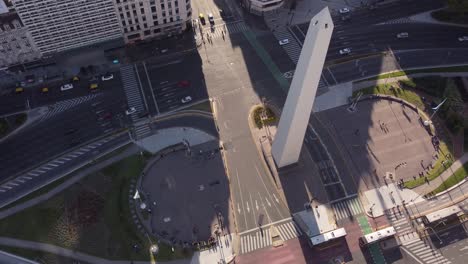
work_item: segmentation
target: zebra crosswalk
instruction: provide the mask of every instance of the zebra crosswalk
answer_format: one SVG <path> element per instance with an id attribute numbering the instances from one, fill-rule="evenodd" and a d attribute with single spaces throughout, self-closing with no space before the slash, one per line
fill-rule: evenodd
<path id="1" fill-rule="evenodd" d="M 262 228 L 261 230 L 259 229 L 246 233 L 241 233 L 240 238 L 240 254 L 245 254 L 252 251 L 270 246 L 272 243 L 271 231 L 271 227 L 275 226 L 280 236 L 283 241 L 289 240 L 300 236 L 302 233 L 300 230 L 292 220 L 268 227 Z"/>
<path id="2" fill-rule="evenodd" d="M 150 135 L 152 131 L 150 125 L 151 124 L 145 123 L 147 124 L 138 125 L 140 126 L 135 126 L 134 131 L 136 140 L 141 139 Z"/>
<path id="3" fill-rule="evenodd" d="M 424 262 L 422 263 L 431 264 L 451 264 L 452 262 L 439 253 L 439 251 L 433 248 L 427 244 L 422 241 L 420 238 L 409 243 L 404 246 L 406 248 L 420 259 Z"/>
<path id="4" fill-rule="evenodd" d="M 337 220 L 349 218 L 353 216 L 358 215 L 364 212 L 363 208 L 358 198 L 359 197 L 356 197 L 352 198 L 333 203 L 332 202 L 332 207 L 334 211 Z"/>
<path id="5" fill-rule="evenodd" d="M 44 116 L 43 115 L 39 121 L 43 121 L 52 117 L 58 114 L 74 107 L 80 104 L 95 98 L 101 94 L 98 93 L 96 94 L 92 94 L 67 100 L 60 101 L 54 104 L 49 106 L 49 110 Z"/>
<path id="6" fill-rule="evenodd" d="M 401 18 L 390 20 L 377 24 L 378 25 L 383 25 L 396 24 L 400 24 L 413 23 L 414 21 L 409 17 L 404 17 L 402 18 Z"/>
<path id="7" fill-rule="evenodd" d="M 139 89 L 139 85 L 137 81 L 135 70 L 133 65 L 125 65 L 120 68 L 120 71 L 125 93 L 127 98 L 127 102 L 129 107 L 134 107 L 137 111 L 130 115 L 131 119 L 135 122 L 138 118 L 138 113 L 143 112 L 145 108 L 142 96 Z"/>
<path id="8" fill-rule="evenodd" d="M 206 29 L 204 31 L 205 36 L 203 37 L 209 36 L 213 38 L 222 38 L 223 34 L 223 30 L 224 32 L 226 37 L 237 33 L 241 33 L 241 32 L 246 30 L 247 28 L 246 24 L 244 22 L 240 21 L 236 22 L 227 24 L 223 24 L 215 26 L 212 30 Z M 194 31 L 197 33 L 197 39 L 200 34 L 199 30 Z"/>

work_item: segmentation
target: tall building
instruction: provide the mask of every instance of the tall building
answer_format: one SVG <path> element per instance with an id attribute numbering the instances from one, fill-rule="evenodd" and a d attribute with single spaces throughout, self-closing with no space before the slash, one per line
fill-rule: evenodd
<path id="1" fill-rule="evenodd" d="M 20 19 L 8 1 L 6 5 L 3 0 L 0 0 L 0 68 L 31 62 L 37 60 L 42 56 L 35 44 L 27 28 L 22 24 Z"/>
<path id="2" fill-rule="evenodd" d="M 241 1 L 242 6 L 251 13 L 257 15 L 263 15 L 264 12 L 266 12 L 274 10 L 280 7 L 284 4 L 284 0 L 238 0 Z"/>
<path id="3" fill-rule="evenodd" d="M 186 29 L 188 24 L 191 20 L 191 9 L 190 0 L 114 0 L 116 5 L 116 11 L 118 15 L 126 43 L 135 43 L 150 38 L 180 34 Z"/>
<path id="4" fill-rule="evenodd" d="M 12 0 L 16 10 L 25 26 L 27 27 L 38 48 L 43 55 L 51 55 L 54 53 L 107 41 L 121 39 L 122 33 L 117 15 L 115 12 L 114 0 Z"/>

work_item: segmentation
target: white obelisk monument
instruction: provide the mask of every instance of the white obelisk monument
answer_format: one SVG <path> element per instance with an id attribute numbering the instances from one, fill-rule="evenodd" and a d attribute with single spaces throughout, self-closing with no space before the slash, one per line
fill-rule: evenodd
<path id="1" fill-rule="evenodd" d="M 306 130 L 309 120 L 316 94 L 317 89 L 334 27 L 328 7 L 326 7 L 312 18 L 294 75 L 280 119 L 277 132 L 272 145 L 272 154 L 278 168 L 293 164 L 298 161 Z"/>

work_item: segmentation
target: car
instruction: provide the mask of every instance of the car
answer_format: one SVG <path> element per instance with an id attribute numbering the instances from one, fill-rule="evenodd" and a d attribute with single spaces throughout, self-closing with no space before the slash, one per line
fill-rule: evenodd
<path id="1" fill-rule="evenodd" d="M 408 38 L 409 36 L 408 32 L 400 32 L 402 33 L 398 33 L 397 36 L 396 34 L 397 38 L 401 39 L 404 38 Z"/>
<path id="2" fill-rule="evenodd" d="M 210 23 L 211 24 L 215 24 L 213 14 L 211 13 L 208 14 L 208 19 Z"/>
<path id="3" fill-rule="evenodd" d="M 24 88 L 20 87 L 16 87 L 18 88 L 15 88 L 15 92 L 16 94 L 20 94 L 24 92 Z"/>
<path id="4" fill-rule="evenodd" d="M 468 41 L 468 36 L 462 36 L 457 39 L 461 42 Z"/>
<path id="5" fill-rule="evenodd" d="M 81 79 L 77 76 L 74 76 L 71 81 L 73 82 L 77 82 Z"/>
<path id="6" fill-rule="evenodd" d="M 289 40 L 287 39 L 283 39 L 279 41 L 279 45 L 282 45 L 280 46 L 285 45 L 289 43 Z"/>
<path id="7" fill-rule="evenodd" d="M 200 13 L 199 15 L 199 19 L 202 25 L 205 25 L 206 23 L 203 13 Z"/>
<path id="8" fill-rule="evenodd" d="M 176 84 L 180 87 L 189 87 L 190 85 L 190 81 L 186 80 L 181 80 L 183 81 L 180 81 Z"/>
<path id="9" fill-rule="evenodd" d="M 351 53 L 351 49 L 349 48 L 346 48 L 339 50 L 339 54 L 344 55 L 350 54 Z"/>
<path id="10" fill-rule="evenodd" d="M 90 90 L 93 91 L 97 90 L 98 88 L 98 84 L 96 83 L 91 83 L 89 87 Z"/>
<path id="11" fill-rule="evenodd" d="M 49 88 L 47 87 L 43 87 L 41 90 L 42 93 L 48 93 L 49 92 Z"/>
<path id="12" fill-rule="evenodd" d="M 339 9 L 339 13 L 342 14 L 346 14 L 350 12 L 350 9 L 345 7 L 346 8 L 343 8 Z"/>
<path id="13" fill-rule="evenodd" d="M 168 49 L 162 49 L 161 52 L 163 54 L 168 52 L 170 50 Z"/>
<path id="14" fill-rule="evenodd" d="M 136 112 L 136 108 L 135 107 L 131 107 L 127 110 L 126 111 L 126 115 L 130 115 Z"/>
<path id="15" fill-rule="evenodd" d="M 114 78 L 113 74 L 109 73 L 105 73 L 107 74 L 104 74 L 101 78 L 102 81 L 106 81 L 111 80 Z"/>
<path id="16" fill-rule="evenodd" d="M 181 99 L 182 104 L 183 103 L 187 103 L 193 100 L 192 99 L 190 96 L 187 96 Z"/>
<path id="17" fill-rule="evenodd" d="M 63 91 L 71 89 L 74 87 L 73 84 L 67 83 L 69 84 L 66 84 L 62 85 L 60 89 L 62 90 L 60 91 Z"/>

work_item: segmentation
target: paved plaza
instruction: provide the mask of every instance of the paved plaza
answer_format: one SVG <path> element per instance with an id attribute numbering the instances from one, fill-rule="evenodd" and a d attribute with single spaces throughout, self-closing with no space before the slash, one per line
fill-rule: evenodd
<path id="1" fill-rule="evenodd" d="M 161 237 L 178 243 L 182 242 L 207 241 L 217 229 L 221 234 L 234 233 L 233 224 L 229 216 L 229 203 L 230 195 L 227 177 L 225 173 L 221 156 L 218 149 L 218 140 L 191 147 L 191 154 L 183 150 L 168 153 L 152 165 L 143 177 L 141 184 L 143 191 L 148 197 L 147 203 L 151 210 L 150 219 L 150 230 Z"/>
<path id="2" fill-rule="evenodd" d="M 400 103 L 385 99 L 372 99 L 359 102 L 354 112 L 348 111 L 347 106 L 331 109 L 320 113 L 321 117 L 325 117 L 331 121 L 330 128 L 336 136 L 337 144 L 344 146 L 342 155 L 350 157 L 347 165 L 353 167 L 356 171 L 354 178 L 355 183 L 359 185 L 359 189 L 370 189 L 379 187 L 402 179 L 406 180 L 416 177 L 435 161 L 434 156 L 436 152 L 431 142 L 431 137 L 420 122 L 418 113 Z M 389 177 L 389 173 L 393 174 L 393 178 Z"/>

